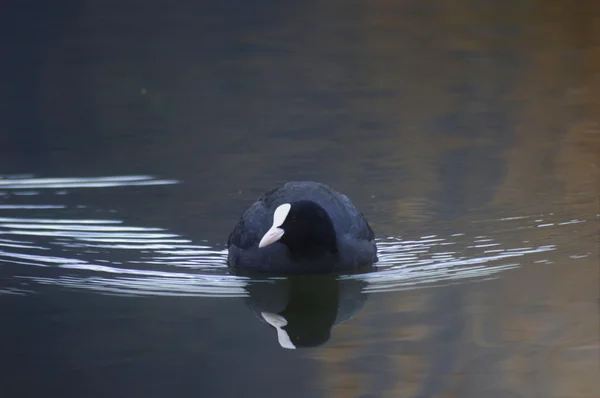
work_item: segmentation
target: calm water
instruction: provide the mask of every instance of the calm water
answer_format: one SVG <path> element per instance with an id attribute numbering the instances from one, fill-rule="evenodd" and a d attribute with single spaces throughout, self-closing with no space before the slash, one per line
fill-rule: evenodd
<path id="1" fill-rule="evenodd" d="M 103 2 L 62 0 L 51 5 L 12 1 L 0 14 L 3 50 L 0 80 L 0 397 L 337 397 L 597 397 L 600 386 L 599 252 L 600 220 L 600 74 L 600 7 L 594 1 L 438 1 L 186 2 Z M 261 193 L 286 180 L 320 180 L 347 194 L 369 219 L 378 236 L 380 257 L 376 272 L 351 276 L 270 279 L 233 276 L 226 270 L 226 237 L 245 208 Z"/>

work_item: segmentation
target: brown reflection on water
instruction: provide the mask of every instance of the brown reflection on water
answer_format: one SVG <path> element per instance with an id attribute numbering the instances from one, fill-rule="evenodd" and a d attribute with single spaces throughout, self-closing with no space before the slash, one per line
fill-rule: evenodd
<path id="1" fill-rule="evenodd" d="M 467 147 L 495 145 L 485 137 L 509 132 L 514 137 L 488 161 L 501 163 L 504 172 L 498 183 L 485 180 L 481 174 L 473 173 L 463 183 L 467 193 L 489 188 L 494 192 L 482 208 L 493 217 L 530 216 L 559 224 L 555 220 L 581 219 L 588 221 L 568 231 L 551 228 L 507 228 L 503 241 L 523 246 L 523 242 L 552 242 L 559 250 L 545 255 L 544 262 L 527 261 L 498 279 L 466 286 L 375 295 L 363 313 L 334 332 L 338 343 L 314 355 L 323 369 L 322 387 L 328 397 L 356 397 L 367 392 L 383 397 L 412 396 L 487 396 L 596 397 L 600 386 L 599 266 L 600 130 L 597 113 L 600 108 L 600 35 L 598 6 L 591 2 L 570 3 L 563 1 L 537 2 L 507 8 L 506 13 L 478 8 L 473 1 L 461 1 L 438 13 L 430 13 L 422 20 L 412 19 L 399 23 L 400 6 L 388 5 L 369 13 L 368 24 L 358 26 L 366 47 L 397 54 L 410 44 L 385 37 L 400 25 L 409 32 L 411 26 L 430 35 L 430 41 L 419 39 L 414 59 L 432 61 L 428 65 L 398 72 L 392 63 L 375 63 L 382 68 L 368 75 L 380 89 L 394 87 L 396 76 L 414 75 L 413 100 L 423 106 L 389 101 L 376 119 L 394 123 L 390 106 L 410 107 L 409 119 L 403 118 L 403 129 L 415 129 L 411 143 L 412 154 L 401 158 L 412 177 L 401 187 L 417 197 L 430 197 L 439 187 L 442 176 L 422 164 L 437 164 L 437 156 Z M 433 132 L 419 128 L 432 119 L 462 111 L 472 118 L 493 113 L 495 104 L 509 110 L 508 130 L 503 132 L 481 123 L 476 133 L 460 132 L 457 139 L 437 141 Z M 397 213 L 403 222 L 425 225 L 435 217 L 427 216 L 427 204 L 400 199 Z M 448 86 L 475 80 L 483 100 L 453 102 Z M 505 51 L 520 59 L 518 66 L 497 65 L 489 54 Z M 451 52 L 463 51 L 469 61 L 457 60 Z M 491 36 L 473 34 L 479 27 L 491 30 Z M 429 66 L 432 79 L 423 78 Z M 511 37 L 501 31 L 519 32 Z M 429 55 L 429 43 L 436 43 Z M 493 87 L 503 80 L 503 87 Z"/>

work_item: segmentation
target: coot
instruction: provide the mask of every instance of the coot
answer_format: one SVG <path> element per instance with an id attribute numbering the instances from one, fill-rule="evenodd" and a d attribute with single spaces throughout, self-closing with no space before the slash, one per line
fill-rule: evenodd
<path id="1" fill-rule="evenodd" d="M 370 266 L 377 261 L 377 252 L 374 233 L 364 216 L 354 206 L 346 196 L 321 183 L 309 181 L 289 182 L 266 193 L 246 210 L 230 235 L 228 241 L 228 265 L 239 270 L 259 271 L 275 273 L 316 273 L 350 271 Z"/>

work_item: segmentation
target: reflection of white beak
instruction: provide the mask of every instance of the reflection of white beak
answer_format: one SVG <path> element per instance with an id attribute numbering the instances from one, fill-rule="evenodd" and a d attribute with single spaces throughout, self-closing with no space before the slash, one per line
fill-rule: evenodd
<path id="1" fill-rule="evenodd" d="M 282 328 L 288 324 L 287 320 L 282 316 L 277 314 L 265 312 L 261 312 L 263 319 L 275 328 L 277 332 L 278 341 L 281 347 L 288 349 L 296 349 L 295 345 L 292 343 L 290 338 L 287 332 Z"/>
<path id="2" fill-rule="evenodd" d="M 273 227 L 264 235 L 259 243 L 258 248 L 262 248 L 271 244 L 279 240 L 284 234 L 284 230 L 280 228 L 276 227 Z"/>

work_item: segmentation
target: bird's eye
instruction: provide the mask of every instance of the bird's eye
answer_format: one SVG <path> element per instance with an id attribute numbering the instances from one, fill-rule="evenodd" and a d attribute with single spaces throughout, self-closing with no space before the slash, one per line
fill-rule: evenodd
<path id="1" fill-rule="evenodd" d="M 296 222 L 296 217 L 291 217 L 290 220 L 292 222 Z"/>

